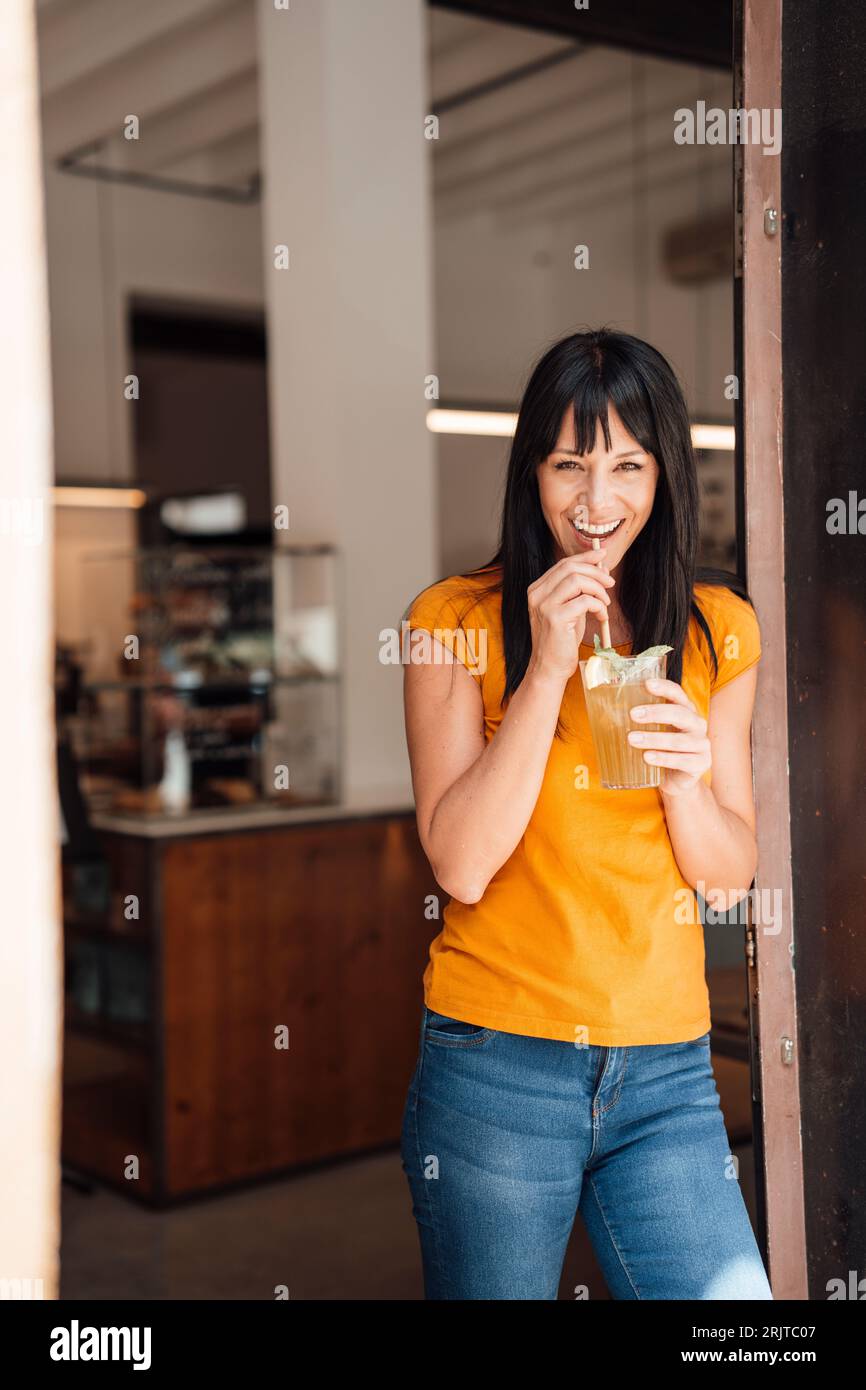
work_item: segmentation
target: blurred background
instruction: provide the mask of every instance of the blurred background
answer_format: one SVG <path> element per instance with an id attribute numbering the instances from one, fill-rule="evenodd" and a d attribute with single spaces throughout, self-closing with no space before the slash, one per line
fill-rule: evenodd
<path id="1" fill-rule="evenodd" d="M 420 1027 L 422 969 L 444 905 L 417 841 L 403 729 L 401 669 L 380 659 L 381 638 L 426 583 L 486 561 L 495 549 L 512 416 L 534 359 L 562 334 L 607 323 L 650 340 L 675 366 L 691 410 L 702 492 L 702 562 L 736 569 L 732 147 L 673 143 L 676 109 L 732 105 L 729 12 L 717 5 L 666 47 L 631 27 L 585 38 L 416 0 L 274 4 L 269 0 L 38 0 L 56 470 L 54 499 L 57 714 L 62 819 L 65 976 L 62 1297 L 269 1298 L 283 1284 L 294 1298 L 421 1298 L 417 1239 L 396 1145 Z M 715 1072 L 747 1202 L 754 1198 L 743 928 L 706 927 Z M 562 1281 L 608 1296 L 578 1221 Z"/>

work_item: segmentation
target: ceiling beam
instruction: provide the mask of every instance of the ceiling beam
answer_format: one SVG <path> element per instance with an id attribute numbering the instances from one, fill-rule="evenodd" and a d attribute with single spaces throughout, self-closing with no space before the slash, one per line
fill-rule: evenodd
<path id="1" fill-rule="evenodd" d="M 235 183 L 246 183 L 261 170 L 260 130 L 257 124 L 246 130 L 234 132 L 231 136 L 212 145 L 191 157 L 167 164 L 162 171 L 170 178 L 187 181 L 229 185 Z"/>
<path id="2" fill-rule="evenodd" d="M 557 159 L 564 163 L 563 172 L 588 150 L 600 156 L 634 145 L 636 124 L 642 140 L 652 138 L 676 151 L 681 148 L 674 143 L 674 111 L 693 99 L 693 90 L 681 81 L 669 84 L 664 92 L 645 92 L 639 108 L 635 109 L 631 92 L 623 102 L 622 87 L 611 82 L 609 74 L 593 72 L 593 84 L 575 88 L 568 99 L 540 109 L 533 117 L 524 114 L 517 125 L 500 123 L 482 135 L 460 140 L 459 130 L 452 146 L 437 147 L 434 157 L 434 178 L 437 198 L 468 193 L 477 198 L 489 184 L 501 183 L 514 174 L 557 176 Z M 714 78 L 705 90 L 711 97 L 719 80 Z"/>
<path id="3" fill-rule="evenodd" d="M 476 88 L 499 78 L 508 71 L 565 50 L 570 51 L 574 45 L 545 33 L 529 34 L 517 28 L 492 25 L 478 27 L 472 37 L 433 57 L 431 64 L 431 109 L 435 110 L 468 88 Z"/>
<path id="4" fill-rule="evenodd" d="M 133 51 L 159 39 L 167 39 L 173 31 L 203 19 L 225 5 L 226 0 L 149 0 L 145 5 L 128 0 L 76 0 L 75 4 L 38 12 L 38 32 L 41 90 L 43 99 L 121 59 Z"/>
<path id="5" fill-rule="evenodd" d="M 655 0 L 592 0 L 587 9 L 578 10 L 562 0 L 434 0 L 437 7 L 557 34 L 588 42 L 602 43 L 703 65 L 728 69 L 732 67 L 733 34 L 732 0 Z"/>
<path id="6" fill-rule="evenodd" d="M 219 9 L 205 24 L 193 23 L 130 53 L 113 64 L 58 91 L 43 103 L 43 138 L 46 157 L 58 158 L 122 133 L 125 116 L 136 115 L 141 123 L 141 139 L 145 138 L 147 122 L 221 84 L 239 78 L 257 64 L 255 8 L 243 2 Z"/>
<path id="7" fill-rule="evenodd" d="M 120 137 L 111 140 L 98 154 L 98 159 L 116 169 L 144 172 L 157 171 L 177 162 L 194 157 L 201 152 L 257 125 L 259 120 L 259 95 L 256 69 L 251 69 L 239 79 L 213 87 L 197 97 L 152 118 L 143 125 L 139 141 L 128 141 Z"/>

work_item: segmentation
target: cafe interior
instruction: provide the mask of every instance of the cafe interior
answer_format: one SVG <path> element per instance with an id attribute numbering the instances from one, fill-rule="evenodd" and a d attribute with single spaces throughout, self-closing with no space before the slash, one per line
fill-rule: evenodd
<path id="1" fill-rule="evenodd" d="M 493 555 L 514 411 L 533 360 L 563 333 L 607 323 L 651 340 L 668 356 L 686 389 L 702 488 L 702 564 L 736 568 L 733 365 L 732 148 L 671 141 L 672 111 L 699 101 L 728 108 L 733 75 L 722 54 L 696 58 L 479 15 L 470 5 L 232 0 L 41 0 L 37 6 L 54 427 L 54 614 L 64 947 L 61 1290 L 63 1299 L 257 1299 L 414 1300 L 423 1297 L 417 1236 L 398 1150 L 401 1113 L 417 1050 L 424 966 L 446 902 L 418 843 L 405 741 L 400 666 L 383 657 L 384 641 L 420 589 Z M 744 1194 L 755 1220 L 755 1167 L 743 926 L 705 924 L 714 1070 Z M 572 1234 L 560 1296 L 609 1297 L 579 1218 Z"/>

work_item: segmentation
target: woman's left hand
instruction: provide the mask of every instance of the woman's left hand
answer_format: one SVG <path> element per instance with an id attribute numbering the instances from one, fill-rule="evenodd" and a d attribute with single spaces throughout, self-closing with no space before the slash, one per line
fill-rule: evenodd
<path id="1" fill-rule="evenodd" d="M 668 702 L 635 707 L 630 713 L 637 724 L 643 723 L 671 724 L 678 732 L 631 731 L 628 735 L 629 744 L 643 750 L 646 763 L 666 769 L 659 788 L 664 795 L 679 795 L 691 790 L 711 766 L 711 747 L 707 732 L 707 721 L 700 716 L 681 685 L 666 679 L 650 679 L 645 684 L 653 695 L 664 697 Z"/>

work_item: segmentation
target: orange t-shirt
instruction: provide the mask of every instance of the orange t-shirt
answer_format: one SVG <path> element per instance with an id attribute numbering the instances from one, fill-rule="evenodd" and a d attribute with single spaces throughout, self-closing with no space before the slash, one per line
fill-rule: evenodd
<path id="1" fill-rule="evenodd" d="M 538 800 L 520 842 L 474 905 L 450 899 L 424 975 L 424 1002 L 435 1012 L 506 1032 L 600 1046 L 680 1043 L 700 1037 L 711 1028 L 703 931 L 694 893 L 677 866 L 658 789 L 604 790 L 588 724 L 580 671 L 566 685 L 560 716 L 570 733 L 553 739 Z M 451 577 L 427 588 L 409 608 L 408 625 L 432 632 L 454 652 L 475 678 L 483 698 L 485 742 L 493 738 L 505 712 L 500 706 L 505 680 L 500 595 L 479 596 L 494 571 L 477 577 Z M 697 583 L 694 596 L 711 631 L 719 666 L 716 676 L 705 638 L 692 615 L 684 655 L 681 685 L 706 719 L 711 694 L 760 659 L 760 630 L 753 608 L 727 588 Z M 582 643 L 581 658 L 592 654 Z"/>

